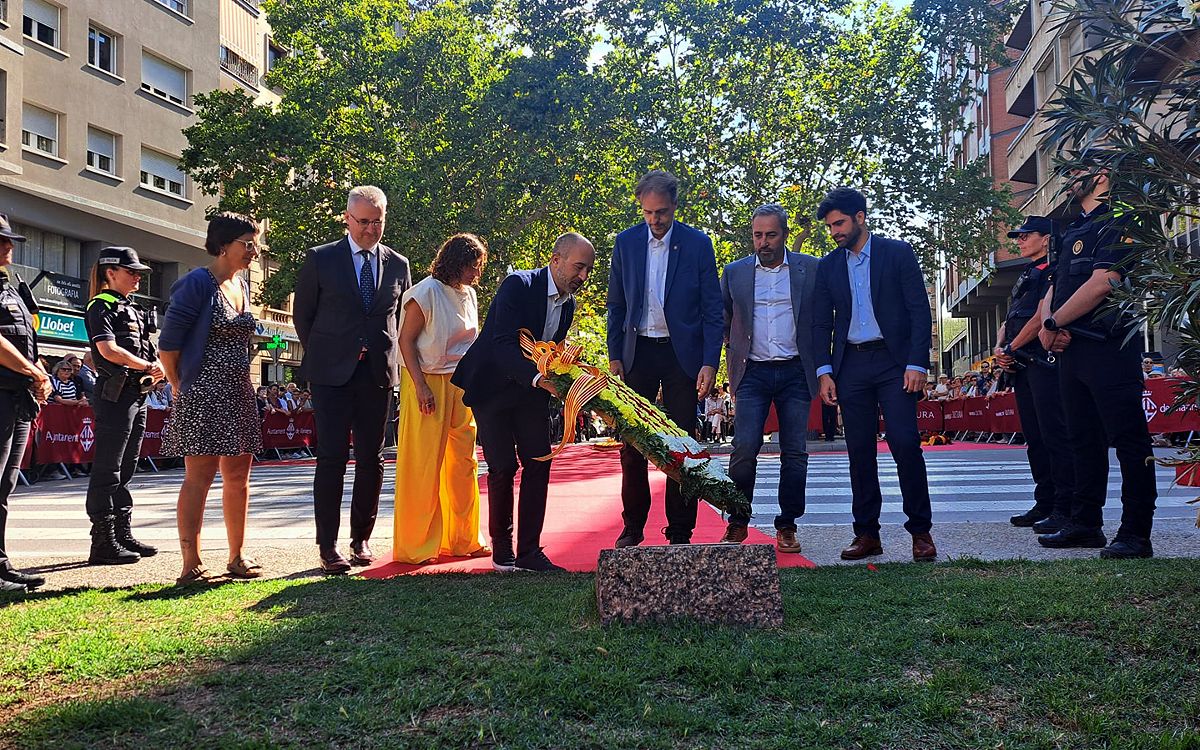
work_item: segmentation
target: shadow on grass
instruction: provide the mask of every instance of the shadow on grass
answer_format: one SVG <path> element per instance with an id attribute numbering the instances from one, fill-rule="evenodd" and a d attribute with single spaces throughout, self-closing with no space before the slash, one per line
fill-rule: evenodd
<path id="1" fill-rule="evenodd" d="M 694 625 L 599 627 L 591 576 L 501 577 L 470 574 L 373 580 L 346 578 L 209 587 L 190 600 L 103 592 L 86 600 L 106 623 L 143 616 L 166 628 L 159 637 L 130 639 L 117 653 L 98 652 L 82 632 L 55 643 L 60 663 L 85 664 L 87 677 L 32 711 L 17 705 L 0 738 L 20 747 L 201 746 L 512 747 L 778 747 L 783 737 L 795 747 L 1061 747 L 1192 748 L 1200 746 L 1195 720 L 1200 714 L 1200 563 L 1178 559 L 1114 566 L 1092 561 L 1046 564 L 965 562 L 930 566 L 896 565 L 783 572 L 786 625 L 781 631 L 752 631 Z M 32 658 L 20 663 L 1 662 L 0 684 L 30 688 L 51 668 Z M 19 633 L 31 623 L 0 619 L 0 631 Z"/>

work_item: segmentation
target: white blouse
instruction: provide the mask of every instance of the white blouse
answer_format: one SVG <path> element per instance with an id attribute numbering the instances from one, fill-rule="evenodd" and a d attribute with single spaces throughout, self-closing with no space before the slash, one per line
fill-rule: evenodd
<path id="1" fill-rule="evenodd" d="M 401 303 L 402 309 L 400 323 L 402 328 L 407 304 L 411 299 L 418 305 L 425 317 L 425 324 L 416 341 L 422 372 L 429 374 L 452 374 L 459 361 L 478 336 L 478 310 L 476 290 L 468 284 L 459 290 L 430 276 L 417 283 L 404 293 Z"/>

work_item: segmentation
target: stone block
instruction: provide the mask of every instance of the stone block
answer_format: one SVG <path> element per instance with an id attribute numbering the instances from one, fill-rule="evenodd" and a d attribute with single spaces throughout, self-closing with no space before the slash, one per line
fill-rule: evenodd
<path id="1" fill-rule="evenodd" d="M 783 622 L 782 600 L 774 546 L 769 544 L 698 544 L 690 545 L 648 546 L 601 550 L 596 575 L 597 599 L 601 622 L 606 625 L 615 622 L 662 622 L 679 619 L 691 619 L 706 623 L 756 627 L 780 627 Z"/>

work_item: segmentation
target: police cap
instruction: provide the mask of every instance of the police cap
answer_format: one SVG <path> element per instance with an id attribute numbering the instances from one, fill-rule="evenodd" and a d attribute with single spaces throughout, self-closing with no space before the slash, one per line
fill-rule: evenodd
<path id="1" fill-rule="evenodd" d="M 133 248 L 116 246 L 103 248 L 96 263 L 100 266 L 115 266 L 139 272 L 147 272 L 151 270 L 149 266 L 141 263 L 137 253 Z"/>
<path id="2" fill-rule="evenodd" d="M 3 237 L 18 241 L 26 241 L 25 237 L 14 232 L 12 229 L 7 216 L 3 214 L 0 214 L 0 237 Z"/>
<path id="3" fill-rule="evenodd" d="M 1053 222 L 1049 217 L 1031 215 L 1026 218 L 1022 226 L 1012 230 L 1007 233 L 1008 238 L 1014 238 L 1021 234 L 1035 232 L 1046 235 L 1053 234 Z"/>

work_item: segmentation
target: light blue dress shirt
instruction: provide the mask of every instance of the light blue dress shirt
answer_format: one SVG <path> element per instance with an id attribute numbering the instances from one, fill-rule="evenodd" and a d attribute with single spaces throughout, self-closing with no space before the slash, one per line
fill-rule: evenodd
<path id="1" fill-rule="evenodd" d="M 847 336 L 847 341 L 852 344 L 859 344 L 883 339 L 883 335 L 875 315 L 871 296 L 870 275 L 872 236 L 868 234 L 867 240 L 860 252 L 856 255 L 845 249 L 852 302 L 850 325 Z M 832 366 L 827 365 L 818 368 L 817 375 L 832 374 Z M 927 373 L 927 368 L 909 364 L 906 369 Z"/>

